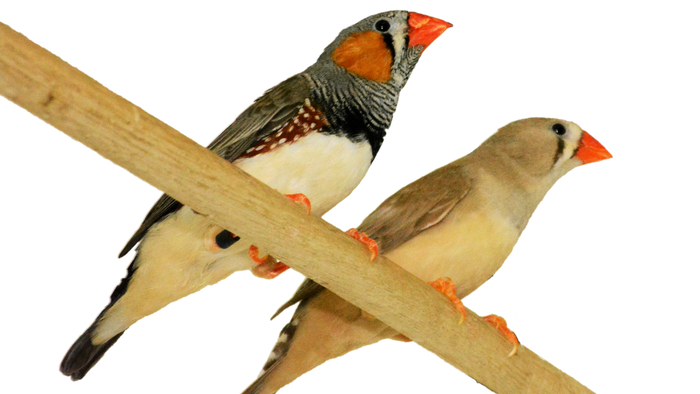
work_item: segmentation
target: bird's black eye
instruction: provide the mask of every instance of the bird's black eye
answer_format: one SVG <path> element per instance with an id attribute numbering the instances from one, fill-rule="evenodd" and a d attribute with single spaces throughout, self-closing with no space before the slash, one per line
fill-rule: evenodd
<path id="1" fill-rule="evenodd" d="M 562 124 L 558 123 L 557 123 L 552 126 L 552 130 L 558 135 L 563 135 L 566 133 L 566 129 Z"/>
<path id="2" fill-rule="evenodd" d="M 385 32 L 389 30 L 391 26 L 389 22 L 386 20 L 383 19 L 376 22 L 375 27 L 376 30 L 380 32 Z"/>

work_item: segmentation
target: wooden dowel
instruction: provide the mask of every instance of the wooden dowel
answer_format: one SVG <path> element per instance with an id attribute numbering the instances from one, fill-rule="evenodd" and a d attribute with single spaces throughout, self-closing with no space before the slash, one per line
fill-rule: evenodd
<path id="1" fill-rule="evenodd" d="M 210 218 L 218 224 L 252 241 L 303 274 L 315 280 L 389 325 L 497 393 L 591 393 L 588 389 L 524 347 L 513 358 L 506 358 L 512 346 L 495 330 L 469 310 L 465 324 L 457 325 L 458 315 L 449 301 L 420 280 L 381 256 L 370 265 L 366 248 L 323 220 L 306 214 L 299 206 L 181 134 L 0 22 L 0 94 L 142 179 Z"/>

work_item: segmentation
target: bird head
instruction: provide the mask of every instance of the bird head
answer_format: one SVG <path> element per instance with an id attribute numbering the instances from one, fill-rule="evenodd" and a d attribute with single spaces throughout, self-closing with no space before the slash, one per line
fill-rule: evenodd
<path id="1" fill-rule="evenodd" d="M 532 176 L 546 176 L 554 181 L 575 167 L 613 157 L 603 146 L 588 133 L 580 128 L 576 123 L 558 119 L 536 118 L 531 118 L 512 122 L 501 129 L 489 139 L 489 145 L 495 145 L 502 152 L 508 156 L 524 170 Z"/>
<path id="2" fill-rule="evenodd" d="M 405 83 L 423 51 L 448 28 L 453 25 L 442 20 L 417 13 L 404 11 L 390 11 L 371 16 L 343 30 L 338 36 L 325 50 L 315 65 L 308 70 L 321 74 L 330 74 L 335 77 L 340 72 L 369 81 L 381 83 L 391 83 L 401 88 Z"/>

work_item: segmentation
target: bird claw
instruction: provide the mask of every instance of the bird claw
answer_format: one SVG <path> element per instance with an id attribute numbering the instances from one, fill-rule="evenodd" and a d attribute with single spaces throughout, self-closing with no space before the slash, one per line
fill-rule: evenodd
<path id="1" fill-rule="evenodd" d="M 252 260 L 258 264 L 261 264 L 265 262 L 269 257 L 270 256 L 266 254 L 260 258 L 259 254 L 259 250 L 256 246 L 252 245 L 251 245 L 248 252 L 249 256 Z"/>
<path id="2" fill-rule="evenodd" d="M 390 339 L 402 342 L 412 342 L 412 340 L 404 335 L 402 334 L 398 334 Z"/>
<path id="3" fill-rule="evenodd" d="M 248 252 L 251 259 L 258 264 L 251 270 L 254 275 L 266 279 L 273 279 L 278 276 L 289 268 L 287 265 L 266 254 L 262 257 L 259 256 L 259 250 L 255 245 L 251 245 Z"/>
<path id="4" fill-rule="evenodd" d="M 516 335 L 508 328 L 505 319 L 499 316 L 494 314 L 483 317 L 486 322 L 492 325 L 502 333 L 506 338 L 510 342 L 514 344 L 513 350 L 509 353 L 508 357 L 511 357 L 517 353 L 519 345 L 519 342 Z"/>
<path id="5" fill-rule="evenodd" d="M 266 279 L 274 279 L 289 268 L 287 265 L 274 259 L 269 260 L 259 264 L 251 270 L 254 275 Z"/>
<path id="6" fill-rule="evenodd" d="M 255 246 L 251 245 L 248 252 L 250 258 L 259 265 L 253 269 L 253 273 L 257 276 L 268 279 L 274 278 L 289 268 L 289 267 L 282 263 L 278 262 L 267 254 L 261 257 L 259 249 Z M 297 194 L 285 194 L 284 196 L 293 201 L 303 204 L 306 208 L 308 215 L 311 210 L 310 200 L 302 193 Z M 271 258 L 272 262 L 268 262 Z"/>
<path id="7" fill-rule="evenodd" d="M 307 214 L 310 214 L 311 210 L 311 205 L 310 201 L 304 194 L 300 193 L 296 194 L 285 194 L 285 197 L 295 202 L 303 204 L 306 208 L 307 212 Z"/>
<path id="8" fill-rule="evenodd" d="M 367 234 L 363 232 L 360 232 L 354 228 L 348 229 L 345 233 L 367 246 L 371 253 L 370 262 L 373 262 L 376 258 L 378 254 L 378 247 L 376 241 L 367 236 Z"/>
<path id="9" fill-rule="evenodd" d="M 444 277 L 428 283 L 429 285 L 447 297 L 454 305 L 457 310 L 461 315 L 460 319 L 458 324 L 460 325 L 465 321 L 466 317 L 466 309 L 462 302 L 456 295 L 456 285 L 448 278 Z"/>

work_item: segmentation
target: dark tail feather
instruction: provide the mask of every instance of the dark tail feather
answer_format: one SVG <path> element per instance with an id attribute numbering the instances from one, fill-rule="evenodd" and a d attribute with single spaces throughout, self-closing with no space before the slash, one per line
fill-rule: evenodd
<path id="1" fill-rule="evenodd" d="M 101 359 L 104 354 L 121 336 L 123 332 L 111 338 L 103 344 L 94 345 L 91 340 L 91 335 L 95 328 L 95 324 L 93 324 L 78 338 L 68 351 L 61 363 L 60 370 L 65 376 L 70 376 L 73 381 L 81 380 L 95 364 Z"/>
<path id="2" fill-rule="evenodd" d="M 285 326 L 280 333 L 278 340 L 274 347 L 259 376 L 242 394 L 258 394 L 262 391 L 267 379 L 282 362 L 288 351 L 299 323 L 299 318 L 296 312 L 292 320 L 292 321 Z"/>
<path id="3" fill-rule="evenodd" d="M 262 375 L 254 382 L 244 391 L 240 394 L 258 394 L 261 392 L 262 386 L 264 382 L 264 375 Z"/>
<path id="4" fill-rule="evenodd" d="M 60 366 L 60 370 L 65 376 L 70 376 L 73 381 L 81 380 L 93 366 L 101 359 L 104 354 L 121 336 L 123 332 L 119 333 L 102 344 L 96 345 L 92 343 L 91 337 L 103 315 L 126 293 L 129 281 L 136 271 L 136 265 L 137 255 L 127 269 L 127 274 L 113 292 L 110 298 L 110 302 L 100 314 L 89 328 L 80 336 L 67 352 L 62 361 Z"/>

